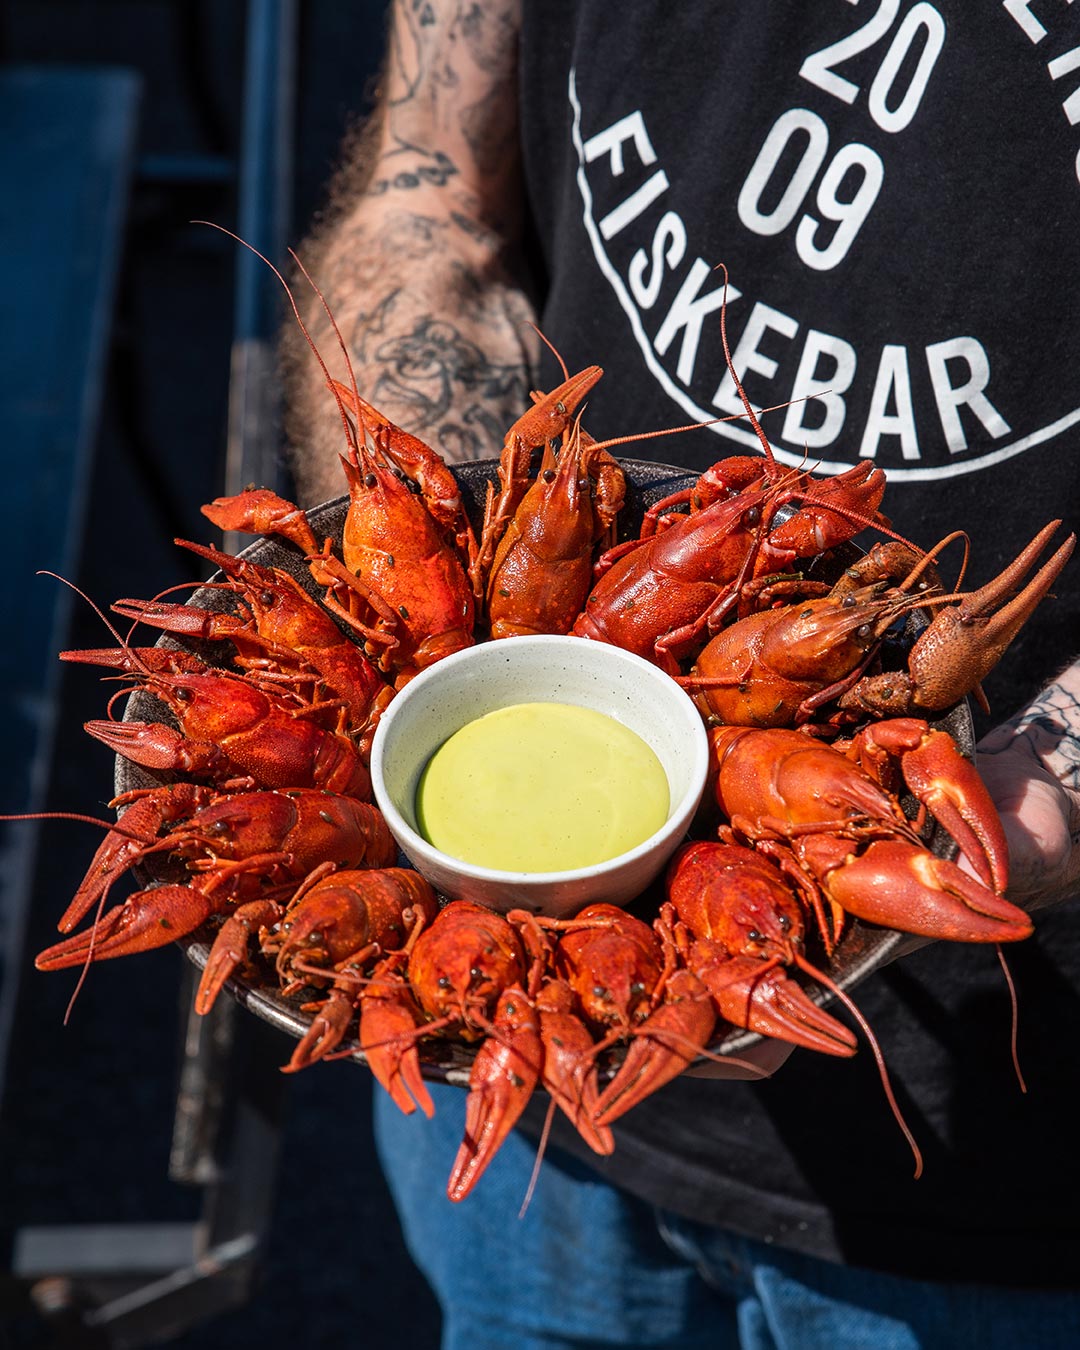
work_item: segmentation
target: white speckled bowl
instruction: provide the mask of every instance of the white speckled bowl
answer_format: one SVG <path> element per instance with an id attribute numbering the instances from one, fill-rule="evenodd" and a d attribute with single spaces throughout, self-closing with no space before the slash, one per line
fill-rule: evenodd
<path id="1" fill-rule="evenodd" d="M 698 806 L 706 781 L 708 744 L 703 721 L 688 695 L 666 674 L 643 659 L 606 644 L 575 637 L 537 636 L 501 639 L 469 648 L 443 659 L 413 679 L 395 697 L 380 721 L 373 742 L 370 766 L 375 797 L 402 852 L 436 889 L 449 898 L 477 900 L 502 912 L 519 906 L 559 918 L 597 900 L 623 905 L 638 896 L 659 873 L 686 832 Z M 429 757 L 451 735 L 472 720 L 503 707 L 526 702 L 562 702 L 590 708 L 619 720 L 650 745 L 668 774 L 670 811 L 665 826 L 634 849 L 592 867 L 559 872 L 527 873 L 484 868 L 454 858 L 433 847 L 417 832 L 415 789 Z"/>

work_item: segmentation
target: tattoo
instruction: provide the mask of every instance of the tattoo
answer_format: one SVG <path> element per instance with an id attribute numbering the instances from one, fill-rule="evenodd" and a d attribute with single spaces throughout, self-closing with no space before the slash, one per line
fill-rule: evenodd
<path id="1" fill-rule="evenodd" d="M 988 735 L 979 745 L 980 755 L 991 756 L 1015 747 L 1019 740 L 1065 786 L 1075 790 L 1080 789 L 1080 690 L 1073 675 L 1074 666 L 1045 689 L 1032 703 Z"/>
<path id="2" fill-rule="evenodd" d="M 490 231 L 481 225 L 475 220 L 457 211 L 451 211 L 450 219 L 458 228 L 478 242 L 486 242 L 490 237 Z"/>
<path id="3" fill-rule="evenodd" d="M 498 454 L 507 426 L 528 407 L 528 371 L 523 361 L 501 362 L 490 359 L 450 321 L 429 314 L 416 319 L 410 331 L 379 340 L 385 332 L 394 297 L 388 297 L 377 315 L 361 316 L 356 334 L 364 364 L 378 371 L 370 400 L 395 421 L 434 446 L 452 462 Z"/>
<path id="4" fill-rule="evenodd" d="M 446 0 L 437 13 L 423 0 L 397 5 L 389 50 L 386 160 L 405 154 L 419 156 L 422 166 L 382 177 L 380 191 L 393 186 L 445 186 L 448 178 L 461 171 L 463 159 L 469 158 L 468 170 L 482 181 L 500 182 L 517 159 L 516 95 L 513 76 L 518 26 L 517 4 Z M 460 147 L 462 161 L 444 151 L 447 145 Z"/>
<path id="5" fill-rule="evenodd" d="M 391 177 L 376 178 L 369 186 L 368 193 L 374 197 L 391 190 L 407 190 L 427 186 L 443 187 L 458 171 L 448 157 L 440 151 L 434 151 L 432 158 L 433 162 L 422 164 L 412 169 L 399 171 Z"/>

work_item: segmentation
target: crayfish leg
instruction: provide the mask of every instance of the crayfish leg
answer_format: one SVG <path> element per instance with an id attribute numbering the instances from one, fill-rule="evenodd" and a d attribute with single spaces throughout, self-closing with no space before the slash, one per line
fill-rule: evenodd
<path id="1" fill-rule="evenodd" d="M 269 927 L 283 916 L 285 910 L 278 903 L 268 900 L 257 900 L 242 905 L 228 917 L 218 932 L 212 945 L 195 996 L 194 1007 L 199 1016 L 208 1014 L 225 984 L 246 958 L 253 935 L 263 927 Z"/>
<path id="2" fill-rule="evenodd" d="M 398 962 L 393 958 L 379 967 L 362 993 L 359 1030 L 361 1048 L 373 1075 L 404 1114 L 412 1114 L 418 1106 L 429 1119 L 434 1115 L 434 1104 L 422 1078 L 415 1042 L 424 1029 L 423 1016 L 410 991 L 399 975 L 389 971 Z"/>

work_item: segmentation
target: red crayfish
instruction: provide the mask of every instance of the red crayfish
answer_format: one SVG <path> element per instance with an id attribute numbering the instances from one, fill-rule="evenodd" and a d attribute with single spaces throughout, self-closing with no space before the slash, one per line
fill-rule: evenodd
<path id="1" fill-rule="evenodd" d="M 716 798 L 735 835 L 774 857 L 801 890 L 817 916 L 827 951 L 832 951 L 841 932 L 845 914 L 910 933 L 959 941 L 998 942 L 1023 939 L 1033 931 L 1029 916 L 1002 897 L 1007 884 L 1007 849 L 998 814 L 976 769 L 960 755 L 950 735 L 914 718 L 874 723 L 856 733 L 846 754 L 794 730 L 715 726 L 710 733 L 717 760 Z M 922 843 L 915 824 L 906 818 L 895 791 L 901 774 L 909 790 L 954 838 L 979 879 L 932 852 Z"/>
<path id="2" fill-rule="evenodd" d="M 294 890 L 297 882 L 327 859 L 347 867 L 390 865 L 397 849 L 378 809 L 350 797 L 309 789 L 220 794 L 203 785 L 180 783 L 121 795 L 111 805 L 128 808 L 106 836 L 58 926 L 68 935 L 96 904 L 103 904 L 115 882 L 133 867 L 163 854 L 185 869 L 187 878 L 137 892 L 96 920 L 90 929 L 70 936 L 39 954 L 35 963 L 39 970 L 55 970 L 150 950 L 191 934 L 213 917 L 273 887 Z"/>
<path id="3" fill-rule="evenodd" d="M 257 936 L 261 957 L 273 960 L 284 997 L 311 986 L 328 988 L 327 996 L 303 1007 L 314 1014 L 311 1025 L 294 1050 L 287 1066 L 293 1072 L 329 1055 L 344 1038 L 362 992 L 356 981 L 384 954 L 403 947 L 414 930 L 436 918 L 437 906 L 433 888 L 416 871 L 388 866 L 392 850 L 371 854 L 368 868 L 340 868 L 328 861 L 313 870 L 289 899 L 260 898 L 241 905 L 228 916 L 214 939 L 196 995 L 195 1008 L 201 1015 L 208 1012 L 227 980 L 248 963 L 250 943 Z"/>
<path id="4" fill-rule="evenodd" d="M 848 569 L 826 597 L 804 599 L 742 618 L 717 634 L 700 653 L 690 674 L 678 680 L 694 696 L 706 718 L 722 723 L 763 727 L 796 726 L 813 718 L 825 704 L 836 700 L 843 720 L 851 721 L 857 713 L 896 714 L 945 710 L 979 687 L 1054 582 L 1072 553 L 1076 537 L 1071 534 L 1029 582 L 1021 584 L 1061 522 L 1052 520 L 996 578 L 971 593 L 946 594 L 935 579 L 911 589 L 926 572 L 926 559 L 895 543 L 880 545 Z M 931 606 L 936 614 L 907 651 L 904 670 L 866 674 L 887 632 L 903 613 Z M 900 585 L 888 585 L 885 576 L 899 575 Z M 801 590 L 805 583 L 795 579 L 792 588 Z"/>

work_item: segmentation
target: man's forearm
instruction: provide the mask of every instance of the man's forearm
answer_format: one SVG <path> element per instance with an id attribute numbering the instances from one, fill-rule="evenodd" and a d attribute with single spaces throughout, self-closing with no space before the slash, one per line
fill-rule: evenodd
<path id="1" fill-rule="evenodd" d="M 452 462 L 497 454 L 506 428 L 529 406 L 530 370 L 538 346 L 517 254 L 521 197 L 516 145 L 515 14 L 512 2 L 495 3 L 480 11 L 445 2 L 424 13 L 405 1 L 394 6 L 390 49 L 379 114 L 355 152 L 327 226 L 301 251 L 336 318 L 351 358 L 360 393 L 390 419 L 430 444 Z M 298 494 L 307 504 L 344 490 L 338 456 L 344 448 L 344 433 L 335 401 L 302 338 L 294 333 L 285 342 L 288 383 L 288 430 Z M 313 295 L 300 302 L 313 337 L 336 379 L 348 379 L 331 322 Z"/>
<path id="2" fill-rule="evenodd" d="M 498 454 L 506 427 L 528 406 L 530 356 L 535 341 L 529 322 L 533 313 L 521 289 L 500 272 L 496 253 L 473 240 L 465 222 L 399 209 L 371 212 L 361 208 L 339 231 L 321 262 L 319 280 L 345 339 L 362 396 L 398 425 L 429 443 L 452 462 Z M 345 448 L 339 413 L 313 358 L 304 372 L 302 351 L 293 374 L 289 431 L 299 492 L 307 503 L 341 493 L 343 481 L 337 457 Z M 314 318 L 313 335 L 333 371 L 339 350 L 328 321 Z M 339 368 L 335 378 L 348 379 Z"/>

